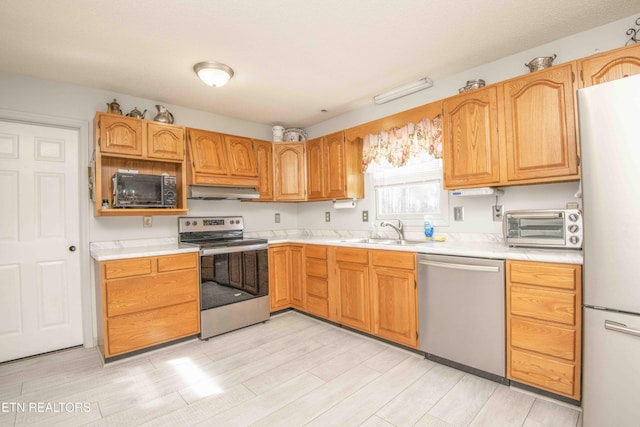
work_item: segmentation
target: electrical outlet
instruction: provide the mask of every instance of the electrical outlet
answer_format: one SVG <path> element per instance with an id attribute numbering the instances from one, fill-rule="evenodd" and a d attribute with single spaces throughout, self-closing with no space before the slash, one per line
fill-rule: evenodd
<path id="1" fill-rule="evenodd" d="M 455 208 L 454 206 L 454 221 L 463 221 L 464 219 L 464 207 L 460 206 L 456 206 Z"/>
<path id="2" fill-rule="evenodd" d="M 275 223 L 280 223 L 280 213 L 275 213 Z"/>
<path id="3" fill-rule="evenodd" d="M 368 222 L 368 212 L 367 210 L 363 210 L 362 213 L 362 221 L 364 222 Z"/>
<path id="4" fill-rule="evenodd" d="M 493 217 L 493 221 L 497 222 L 501 222 L 503 218 L 503 205 L 494 205 L 492 208 Z"/>
<path id="5" fill-rule="evenodd" d="M 325 213 L 325 222 L 330 222 L 331 218 L 330 212 L 328 211 L 326 212 Z"/>
<path id="6" fill-rule="evenodd" d="M 151 228 L 152 226 L 152 216 L 143 216 L 143 227 L 146 228 Z"/>

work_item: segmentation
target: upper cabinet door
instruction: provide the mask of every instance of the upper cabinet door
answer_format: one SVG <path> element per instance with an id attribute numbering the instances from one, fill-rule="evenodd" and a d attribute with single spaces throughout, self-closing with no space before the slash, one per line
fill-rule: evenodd
<path id="1" fill-rule="evenodd" d="M 579 62 L 582 83 L 582 87 L 586 87 L 606 82 L 637 74 L 640 74 L 640 42 L 632 45 L 589 57 L 584 59 Z"/>
<path id="2" fill-rule="evenodd" d="M 189 148 L 192 165 L 195 174 L 224 175 L 228 175 L 229 168 L 227 158 L 226 145 L 222 135 L 217 133 L 193 129 L 189 129 Z"/>
<path id="3" fill-rule="evenodd" d="M 253 140 L 255 148 L 258 171 L 259 182 L 258 189 L 260 195 L 259 200 L 266 201 L 273 200 L 274 195 L 273 186 L 273 155 L 272 150 L 273 144 L 267 141 Z"/>
<path id="4" fill-rule="evenodd" d="M 346 197 L 347 193 L 346 167 L 347 155 L 345 148 L 345 143 L 344 132 L 338 132 L 324 137 L 324 148 L 325 194 L 327 198 L 342 198 Z"/>
<path id="5" fill-rule="evenodd" d="M 256 159 L 251 139 L 237 136 L 224 135 L 225 140 L 229 157 L 229 173 L 234 176 L 251 177 L 258 177 L 258 172 Z"/>
<path id="6" fill-rule="evenodd" d="M 98 122 L 99 128 L 99 144 L 101 152 L 114 154 L 139 156 L 143 156 L 143 121 L 139 119 L 129 118 L 123 116 L 107 114 L 100 114 Z"/>
<path id="7" fill-rule="evenodd" d="M 185 131 L 183 127 L 174 126 L 155 123 L 147 123 L 147 147 L 148 157 L 152 158 L 184 161 Z"/>
<path id="8" fill-rule="evenodd" d="M 304 201 L 306 197 L 305 163 L 305 145 L 302 143 L 274 143 L 274 178 L 275 200 L 284 201 Z"/>
<path id="9" fill-rule="evenodd" d="M 443 149 L 444 187 L 449 189 L 497 184 L 500 180 L 500 172 L 497 97 L 497 88 L 493 86 L 448 98 L 443 101 Z"/>
<path id="10" fill-rule="evenodd" d="M 325 171 L 326 166 L 323 159 L 323 138 L 317 138 L 306 142 L 307 148 L 307 196 L 309 200 L 321 199 L 325 199 L 325 187 L 324 183 Z"/>
<path id="11" fill-rule="evenodd" d="M 504 96 L 504 116 L 507 163 L 507 178 L 510 183 L 525 182 L 547 182 L 579 179 L 578 167 L 577 140 L 575 126 L 575 93 L 573 81 L 575 68 L 573 63 L 568 63 L 535 72 L 525 76 L 505 82 L 503 86 Z"/>

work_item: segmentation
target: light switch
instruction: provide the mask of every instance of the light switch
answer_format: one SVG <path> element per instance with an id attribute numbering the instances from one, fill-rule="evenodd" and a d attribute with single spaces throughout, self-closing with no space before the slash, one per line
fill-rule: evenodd
<path id="1" fill-rule="evenodd" d="M 330 213 L 328 210 L 326 213 L 325 211 L 325 222 L 330 222 L 331 218 Z"/>
<path id="2" fill-rule="evenodd" d="M 454 207 L 454 221 L 463 221 L 464 219 L 464 207 L 460 206 L 456 206 L 458 207 Z"/>

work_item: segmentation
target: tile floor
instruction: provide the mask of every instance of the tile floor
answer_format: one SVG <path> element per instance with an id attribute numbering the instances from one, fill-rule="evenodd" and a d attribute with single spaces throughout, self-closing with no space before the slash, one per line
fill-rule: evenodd
<path id="1" fill-rule="evenodd" d="M 78 348 L 0 365 L 0 426 L 44 425 L 151 426 L 303 426 L 534 426 L 573 427 L 581 425 L 580 412 L 576 408 L 541 398 L 429 361 L 418 355 L 342 329 L 295 312 L 286 312 L 266 322 L 204 341 L 194 340 L 115 362 L 103 367 L 96 349 Z"/>

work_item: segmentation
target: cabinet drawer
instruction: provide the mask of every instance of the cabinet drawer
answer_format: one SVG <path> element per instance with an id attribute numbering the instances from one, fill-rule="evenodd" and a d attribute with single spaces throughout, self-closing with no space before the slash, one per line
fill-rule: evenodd
<path id="1" fill-rule="evenodd" d="M 511 310 L 511 314 L 543 320 L 551 321 L 574 326 L 576 321 L 576 312 L 575 295 L 572 293 L 564 293 L 543 289 L 515 286 L 511 286 L 510 304 Z"/>
<path id="2" fill-rule="evenodd" d="M 306 257 L 323 259 L 327 260 L 327 248 L 324 246 L 311 245 L 307 245 L 306 247 L 305 245 L 305 255 Z"/>
<path id="3" fill-rule="evenodd" d="M 574 395 L 575 381 L 575 365 L 571 363 L 565 363 L 530 354 L 513 349 L 511 352 L 511 365 L 510 367 L 511 379 L 535 386 L 561 394 L 576 398 Z"/>
<path id="4" fill-rule="evenodd" d="M 319 298 L 312 296 L 307 295 L 306 304 L 306 311 L 310 313 L 321 317 L 328 318 L 329 314 L 328 299 Z"/>
<path id="5" fill-rule="evenodd" d="M 313 259 L 307 258 L 305 266 L 307 275 L 327 279 L 328 275 L 327 261 L 325 260 Z"/>
<path id="6" fill-rule="evenodd" d="M 319 279 L 311 277 L 308 277 L 306 283 L 306 291 L 308 296 L 313 296 L 325 299 L 329 298 L 328 297 L 328 284 L 326 280 Z"/>
<path id="7" fill-rule="evenodd" d="M 511 317 L 511 346 L 565 359 L 569 361 L 575 360 L 575 330 L 571 329 L 548 325 L 537 322 L 533 322 Z"/>
<path id="8" fill-rule="evenodd" d="M 510 262 L 509 281 L 512 283 L 535 285 L 570 290 L 576 290 L 576 284 L 580 284 L 580 266 L 571 264 L 536 263 L 526 262 L 514 262 Z"/>
<path id="9" fill-rule="evenodd" d="M 340 261 L 347 262 L 363 264 L 368 264 L 368 251 L 365 249 L 358 249 L 343 247 L 336 247 L 336 261 Z"/>
<path id="10" fill-rule="evenodd" d="M 182 304 L 120 316 L 108 320 L 108 344 L 107 357 L 147 347 L 198 333 L 200 322 L 198 305 L 196 301 Z"/>
<path id="11" fill-rule="evenodd" d="M 152 258 L 133 258 L 129 259 L 118 260 L 105 262 L 104 267 L 104 275 L 106 279 L 112 279 L 126 277 L 145 275 L 151 274 L 152 270 Z"/>
<path id="12" fill-rule="evenodd" d="M 415 254 L 395 251 L 370 251 L 372 263 L 373 265 L 386 267 L 410 269 L 415 269 Z"/>
<path id="13" fill-rule="evenodd" d="M 158 257 L 157 261 L 158 263 L 157 267 L 159 272 L 172 271 L 176 270 L 191 269 L 196 269 L 198 264 L 198 253 L 189 253 L 187 254 L 182 254 L 170 255 Z"/>
<path id="14" fill-rule="evenodd" d="M 106 294 L 107 316 L 110 317 L 192 301 L 197 301 L 199 292 L 198 285 L 198 275 L 197 270 L 176 272 L 153 276 L 111 281 L 106 283 Z"/>

